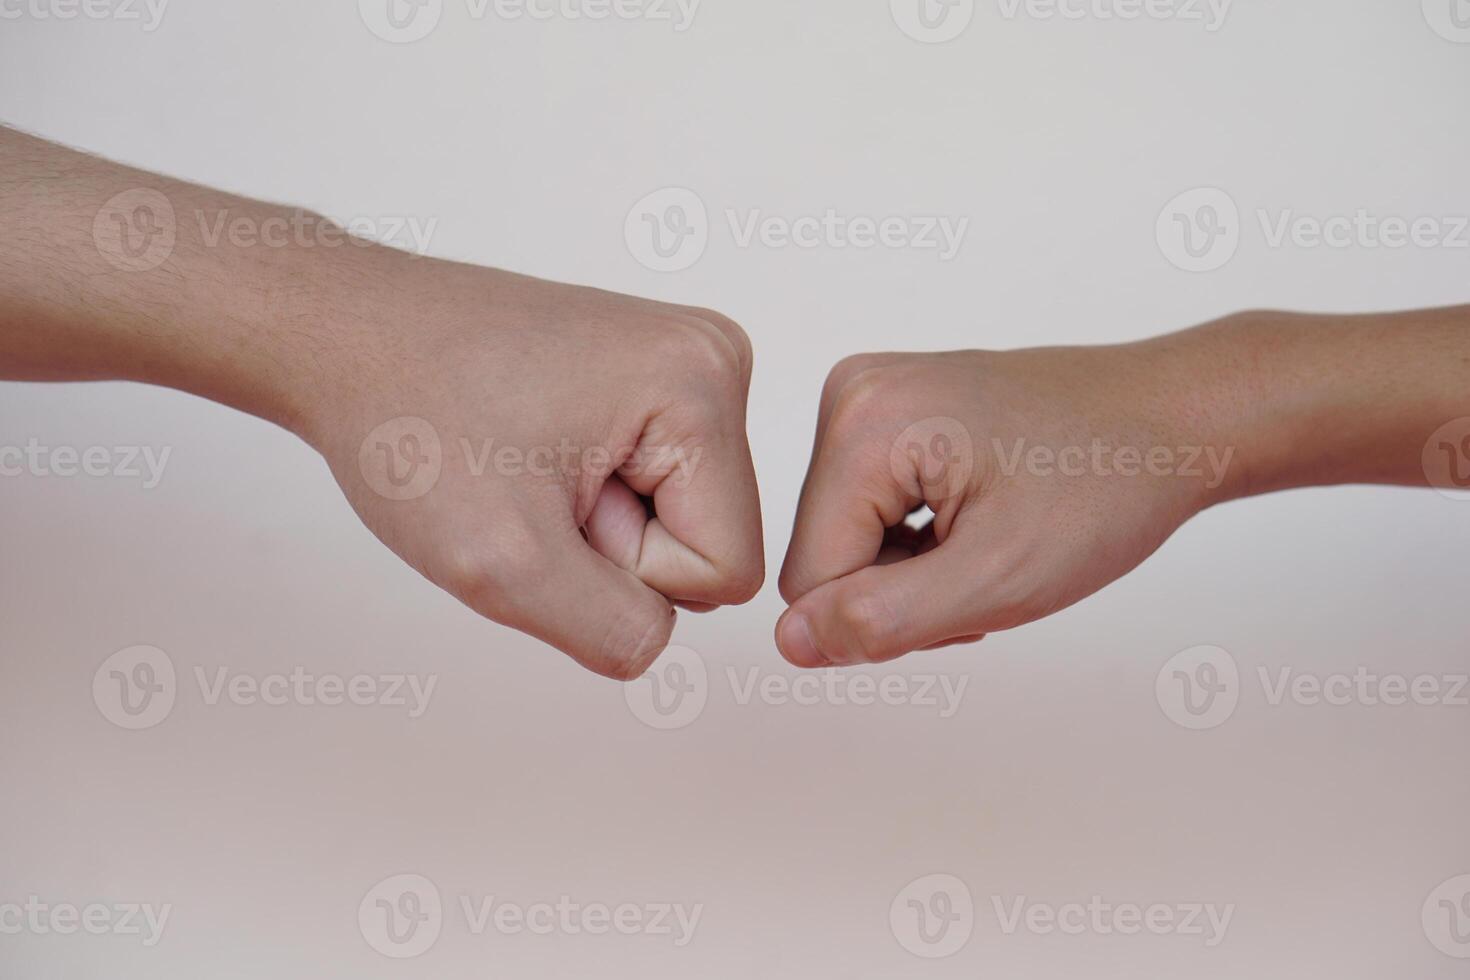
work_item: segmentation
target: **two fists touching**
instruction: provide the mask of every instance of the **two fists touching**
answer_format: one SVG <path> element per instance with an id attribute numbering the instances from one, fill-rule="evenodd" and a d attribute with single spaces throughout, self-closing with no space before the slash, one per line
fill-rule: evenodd
<path id="1" fill-rule="evenodd" d="M 743 330 L 719 314 L 445 262 L 402 263 L 384 252 L 345 302 L 353 329 L 327 376 L 351 381 L 328 386 L 294 426 L 323 453 L 365 524 L 407 562 L 481 614 L 557 646 L 597 673 L 628 680 L 642 673 L 669 641 L 676 605 L 700 612 L 751 599 L 764 581 L 761 516 L 744 421 L 753 355 Z M 1144 558 L 1198 502 L 1163 480 L 1141 494 L 1085 480 L 1002 474 L 989 444 L 1078 442 L 1086 425 L 1139 425 L 1112 385 L 1103 391 L 1096 354 L 1039 350 L 1014 354 L 863 355 L 837 365 L 823 392 L 813 455 L 780 585 L 791 607 L 778 625 L 778 644 L 789 661 L 804 667 L 883 661 L 917 649 L 962 642 L 1039 617 L 1084 596 Z M 936 518 L 920 531 L 903 522 L 923 504 Z"/>
<path id="2" fill-rule="evenodd" d="M 252 201 L 110 163 L 0 127 L 0 199 L 10 234 L 0 238 L 0 378 L 32 381 L 129 380 L 178 388 L 281 424 L 319 448 L 366 525 L 412 566 L 486 616 L 544 639 L 600 674 L 636 678 L 668 643 L 676 606 L 699 611 L 751 599 L 765 578 L 758 492 L 744 426 L 752 353 L 742 329 L 718 314 L 405 254 L 352 238 L 320 216 Z M 776 627 L 781 652 L 799 667 L 876 662 L 1022 624 L 1070 605 L 1134 567 L 1195 512 L 1223 499 L 1290 487 L 1352 482 L 1435 486 L 1459 494 L 1470 482 L 1470 307 L 1352 316 L 1246 313 L 1183 332 L 1125 346 L 853 357 L 835 367 L 822 393 L 813 454 L 780 584 L 790 607 Z M 906 520 L 927 505 L 934 520 L 915 529 Z"/>
<path id="3" fill-rule="evenodd" d="M 410 565 L 484 615 L 554 644 L 597 673 L 636 678 L 669 642 L 676 606 L 699 611 L 751 599 L 764 581 L 761 513 L 744 422 L 753 355 L 745 333 L 722 315 L 412 255 L 352 239 L 325 219 L 119 166 L 0 127 L 0 198 L 11 234 L 0 242 L 0 377 L 37 381 L 124 379 L 179 388 L 284 425 L 318 448 L 367 526 Z M 1142 418 L 1128 384 L 1099 379 L 1116 374 L 1105 352 L 864 356 L 838 365 L 823 395 L 815 449 L 780 587 L 792 607 L 779 624 L 778 646 L 798 666 L 876 661 L 1018 624 L 1082 597 L 1144 556 L 1197 501 L 1156 480 L 1119 486 L 1086 477 L 1054 479 L 997 469 L 989 440 L 1073 443 L 1096 430 L 1111 439 Z M 902 522 L 923 503 L 938 516 L 920 531 Z"/>

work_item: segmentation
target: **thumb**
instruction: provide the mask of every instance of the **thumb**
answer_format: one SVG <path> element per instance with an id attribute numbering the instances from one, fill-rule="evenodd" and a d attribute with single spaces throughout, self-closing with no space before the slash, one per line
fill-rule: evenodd
<path id="1" fill-rule="evenodd" d="M 516 610 L 503 621 L 562 650 L 588 669 L 613 679 L 631 681 L 642 675 L 668 644 L 677 614 L 667 600 L 633 575 L 593 550 L 574 528 L 568 533 L 557 531 L 560 540 L 548 543 L 543 553 L 549 560 L 517 586 Z"/>
<path id="2" fill-rule="evenodd" d="M 973 540 L 955 533 L 936 549 L 896 563 L 869 566 L 818 586 L 799 598 L 777 623 L 776 638 L 782 654 L 796 666 L 809 668 L 883 662 L 906 653 L 971 638 L 993 629 L 1001 604 L 997 590 L 987 590 L 979 579 Z"/>

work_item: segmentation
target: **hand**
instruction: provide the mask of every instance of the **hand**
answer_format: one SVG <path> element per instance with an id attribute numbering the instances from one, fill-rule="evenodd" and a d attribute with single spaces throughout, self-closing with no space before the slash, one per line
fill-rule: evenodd
<path id="1" fill-rule="evenodd" d="M 322 453 L 366 525 L 411 565 L 484 615 L 543 638 L 601 674 L 637 677 L 669 641 L 675 603 L 699 610 L 752 598 L 764 576 L 758 497 L 743 423 L 752 355 L 741 328 L 717 314 L 409 255 L 348 238 L 320 216 L 257 202 L 112 164 L 0 127 L 0 198 L 8 231 L 0 246 L 0 378 L 35 380 L 123 379 L 173 386 L 292 428 Z M 301 226 L 332 231 L 330 238 L 264 234 Z M 211 221 L 254 234 L 210 234 Z"/>
<path id="2" fill-rule="evenodd" d="M 764 578 L 758 500 L 743 423 L 752 356 L 742 331 L 720 315 L 412 256 L 377 247 L 260 246 L 172 216 L 216 216 L 257 230 L 304 215 L 119 166 L 0 127 L 0 198 L 11 234 L 0 240 L 0 378 L 33 381 L 125 379 L 185 390 L 290 427 L 323 452 L 364 522 L 411 565 L 485 615 L 545 639 L 605 675 L 635 678 L 667 643 L 675 604 L 699 611 L 751 598 Z M 1134 567 L 1199 508 L 1235 496 L 1303 486 L 1366 483 L 1463 489 L 1470 452 L 1470 307 L 1350 316 L 1258 312 L 1123 347 L 851 357 L 831 373 L 822 401 L 816 447 L 781 585 L 792 607 L 777 627 L 781 650 L 798 665 L 875 661 L 1021 624 L 1069 605 Z M 134 221 L 144 209 L 170 233 L 143 237 L 157 247 L 136 263 Z M 921 532 L 900 525 L 922 503 L 937 515 Z"/>
<path id="3" fill-rule="evenodd" d="M 290 424 L 323 453 L 352 505 L 372 531 L 409 564 L 481 614 L 554 644 L 593 671 L 619 679 L 637 678 L 668 643 L 676 604 L 700 611 L 752 598 L 764 574 L 758 496 L 744 425 L 752 352 L 742 329 L 718 314 L 375 249 L 347 257 L 361 265 L 333 274 L 343 287 L 313 301 L 336 321 L 332 345 L 319 344 L 323 384 Z"/>
<path id="4" fill-rule="evenodd" d="M 777 626 L 777 642 L 788 661 L 803 667 L 881 662 L 915 650 L 966 642 L 1046 616 L 1090 594 L 1136 566 L 1219 491 L 1233 455 L 1190 426 L 1197 400 L 1164 379 L 1153 346 L 928 354 L 872 354 L 847 358 L 831 371 L 821 398 L 815 445 L 779 587 L 791 606 Z M 917 532 L 903 522 L 923 503 L 934 511 L 932 523 Z"/>

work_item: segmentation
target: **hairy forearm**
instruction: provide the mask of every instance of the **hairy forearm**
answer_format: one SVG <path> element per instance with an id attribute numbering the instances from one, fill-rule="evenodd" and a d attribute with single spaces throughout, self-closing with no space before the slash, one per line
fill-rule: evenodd
<path id="1" fill-rule="evenodd" d="M 404 278 L 405 255 L 379 247 L 304 248 L 289 235 L 270 243 L 266 230 L 296 227 L 307 217 L 318 231 L 332 226 L 315 216 L 230 195 L 111 163 L 0 127 L 0 321 L 0 378 L 27 380 L 134 380 L 176 387 L 290 425 L 327 383 L 349 383 L 343 361 L 373 355 L 367 348 L 394 342 L 400 326 L 386 322 L 369 331 L 386 295 L 402 300 L 405 280 L 421 298 L 437 294 L 439 280 L 456 274 L 449 264 L 427 262 Z M 1253 312 L 1121 349 L 1158 400 L 1146 410 L 1176 419 L 1182 432 L 1233 454 L 1229 477 L 1200 504 L 1298 486 L 1346 483 L 1424 484 L 1424 443 L 1445 422 L 1470 414 L 1470 306 L 1395 314 L 1340 316 Z M 243 224 L 252 233 L 243 242 L 232 230 Z M 350 241 L 338 230 L 337 247 Z"/>
<path id="2" fill-rule="evenodd" d="M 124 167 L 0 127 L 0 270 L 0 379 L 50 381 L 124 379 L 176 387 L 285 424 L 301 411 L 301 395 L 319 387 L 322 361 L 340 347 L 330 310 L 323 308 L 324 285 L 334 278 L 371 275 L 360 267 L 378 260 L 359 254 L 352 263 L 283 241 L 278 247 L 263 247 L 256 238 L 245 244 L 221 230 L 242 221 L 252 228 L 300 220 L 303 214 Z"/>
<path id="3" fill-rule="evenodd" d="M 1399 313 L 1343 316 L 1261 312 L 1242 314 L 1141 345 L 1155 361 L 1187 423 L 1213 445 L 1234 450 L 1234 466 L 1208 503 L 1296 487 L 1344 484 L 1426 485 L 1423 453 L 1430 436 L 1450 421 L 1470 414 L 1470 306 Z"/>

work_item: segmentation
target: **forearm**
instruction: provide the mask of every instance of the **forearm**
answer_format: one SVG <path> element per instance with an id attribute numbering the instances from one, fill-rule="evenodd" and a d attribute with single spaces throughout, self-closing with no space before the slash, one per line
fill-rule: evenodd
<path id="1" fill-rule="evenodd" d="M 1226 480 L 1205 504 L 1295 487 L 1343 484 L 1426 485 L 1423 452 L 1431 434 L 1450 421 L 1470 414 L 1470 306 L 1399 313 L 1347 316 L 1252 312 L 1142 344 L 1155 357 L 1188 426 L 1217 448 L 1234 450 L 1233 462 Z"/>
<path id="2" fill-rule="evenodd" d="M 301 411 L 301 395 L 319 386 L 320 360 L 338 346 L 329 311 L 321 308 L 322 283 L 344 273 L 345 263 L 285 239 L 278 247 L 241 243 L 225 229 L 238 220 L 257 230 L 269 221 L 299 221 L 302 214 L 117 165 L 0 127 L 0 272 L 0 379 L 49 381 L 125 379 L 179 388 L 285 424 Z"/>

